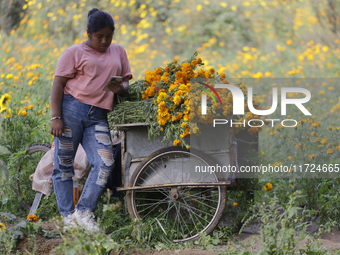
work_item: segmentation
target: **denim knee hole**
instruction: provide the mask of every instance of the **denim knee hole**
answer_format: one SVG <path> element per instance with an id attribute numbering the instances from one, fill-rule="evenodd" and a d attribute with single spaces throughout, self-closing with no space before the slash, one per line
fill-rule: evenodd
<path id="1" fill-rule="evenodd" d="M 64 170 L 60 172 L 62 173 L 61 180 L 64 181 L 71 180 L 73 176 L 72 172 L 71 171 L 71 170 L 66 171 Z"/>
<path id="2" fill-rule="evenodd" d="M 58 156 L 58 158 L 60 166 L 69 167 L 73 166 L 73 160 L 71 156 Z"/>
<path id="3" fill-rule="evenodd" d="M 64 150 L 73 151 L 74 150 L 73 143 L 72 141 L 63 140 L 59 140 L 59 148 L 60 150 Z"/>
<path id="4" fill-rule="evenodd" d="M 101 168 L 99 173 L 98 176 L 96 183 L 97 185 L 105 187 L 104 186 L 106 185 L 110 172 L 111 171 L 107 170 Z"/>
<path id="5" fill-rule="evenodd" d="M 109 132 L 109 130 L 108 126 L 104 125 L 96 125 L 95 127 L 95 131 L 108 132 Z"/>
<path id="6" fill-rule="evenodd" d="M 109 135 L 105 134 L 104 134 L 98 133 L 100 134 L 95 134 L 95 137 L 99 144 L 100 143 L 106 145 L 110 145 L 111 143 L 111 141 Z"/>
<path id="7" fill-rule="evenodd" d="M 72 129 L 68 127 L 64 127 L 64 133 L 62 135 L 65 137 L 72 138 Z"/>
<path id="8" fill-rule="evenodd" d="M 109 167 L 113 165 L 114 161 L 113 157 L 113 153 L 110 150 L 106 149 L 98 149 L 98 153 L 100 156 L 104 164 L 105 165 Z"/>

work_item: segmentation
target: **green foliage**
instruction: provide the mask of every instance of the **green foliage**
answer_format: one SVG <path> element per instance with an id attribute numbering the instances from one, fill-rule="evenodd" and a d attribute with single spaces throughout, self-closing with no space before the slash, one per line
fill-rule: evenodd
<path id="1" fill-rule="evenodd" d="M 19 237 L 23 238 L 24 236 L 29 241 L 27 245 L 27 249 L 31 251 L 34 255 L 38 248 L 36 245 L 36 239 L 37 235 L 41 235 L 47 238 L 52 238 L 55 236 L 48 231 L 42 229 L 42 226 L 40 222 L 34 223 L 30 222 L 25 219 L 19 218 L 13 214 L 4 212 L 0 212 L 2 218 L 6 217 L 6 223 L 11 224 L 11 227 L 5 228 L 4 231 L 0 231 L 0 247 L 1 251 L 5 251 L 7 255 L 8 254 L 13 254 L 12 252 L 14 251 L 16 246 L 16 242 Z"/>
<path id="2" fill-rule="evenodd" d="M 120 251 L 120 250 L 124 249 L 126 250 L 124 245 L 116 242 L 112 239 L 102 232 L 91 232 L 85 231 L 79 228 L 74 228 L 65 234 L 61 234 L 64 242 L 54 249 L 55 254 L 69 255 L 74 254 L 78 254 L 80 255 L 85 254 L 102 255 L 106 255 L 112 250 Z"/>
<path id="3" fill-rule="evenodd" d="M 296 202 L 302 195 L 291 195 L 286 205 L 282 205 L 277 196 L 270 198 L 265 202 L 261 203 L 256 203 L 243 220 L 244 220 L 244 224 L 240 231 L 241 232 L 246 225 L 253 220 L 257 220 L 260 225 L 260 233 L 263 243 L 261 249 L 257 254 L 294 254 L 299 251 L 302 254 L 315 254 L 310 252 L 326 252 L 326 250 L 317 243 L 316 245 L 312 243 L 313 237 L 306 232 L 307 228 L 309 224 L 306 220 L 306 212 L 301 208 L 296 206 Z M 298 249 L 298 243 L 304 240 L 307 240 L 306 248 L 302 249 Z"/>
<path id="4" fill-rule="evenodd" d="M 24 13 L 22 9 L 23 5 L 25 4 L 25 0 L 14 0 L 10 1 L 1 1 L 0 4 L 0 28 L 4 30 L 8 33 L 12 30 L 17 28 L 19 25 L 19 23 L 22 18 Z"/>

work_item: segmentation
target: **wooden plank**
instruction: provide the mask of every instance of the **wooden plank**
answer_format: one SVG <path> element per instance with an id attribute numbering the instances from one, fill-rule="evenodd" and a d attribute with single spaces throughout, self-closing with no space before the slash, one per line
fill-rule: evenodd
<path id="1" fill-rule="evenodd" d="M 143 126 L 149 126 L 149 123 L 130 123 L 126 124 L 120 124 L 112 125 L 112 127 L 128 127 Z"/>

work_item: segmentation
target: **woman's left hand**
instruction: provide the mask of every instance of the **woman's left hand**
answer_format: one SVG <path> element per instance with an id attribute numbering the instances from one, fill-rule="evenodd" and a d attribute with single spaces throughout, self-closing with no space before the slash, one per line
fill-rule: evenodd
<path id="1" fill-rule="evenodd" d="M 111 91 L 116 94 L 120 94 L 124 91 L 124 87 L 121 80 L 120 82 L 117 81 L 112 81 L 107 84 L 107 88 Z"/>

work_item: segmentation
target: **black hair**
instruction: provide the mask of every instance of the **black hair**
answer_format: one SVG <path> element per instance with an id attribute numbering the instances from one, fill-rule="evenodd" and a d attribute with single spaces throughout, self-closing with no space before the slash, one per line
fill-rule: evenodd
<path id="1" fill-rule="evenodd" d="M 97 32 L 102 29 L 106 27 L 110 27 L 114 33 L 115 28 L 114 23 L 114 21 L 112 17 L 109 13 L 101 11 L 100 10 L 96 8 L 92 8 L 88 13 L 88 20 L 87 27 L 91 35 L 93 32 Z"/>

